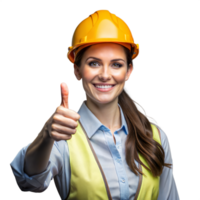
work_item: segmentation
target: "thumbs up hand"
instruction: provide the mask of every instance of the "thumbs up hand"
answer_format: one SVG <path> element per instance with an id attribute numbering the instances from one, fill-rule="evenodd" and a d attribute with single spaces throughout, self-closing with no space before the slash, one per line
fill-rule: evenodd
<path id="1" fill-rule="evenodd" d="M 57 141 L 63 140 L 67 140 L 71 139 L 73 134 L 75 134 L 76 130 L 77 125 L 78 127 L 78 122 L 76 122 L 80 119 L 80 115 L 74 111 L 69 109 L 68 102 L 69 91 L 67 85 L 64 83 L 62 83 L 61 86 L 61 95 L 62 101 L 60 106 L 58 106 L 55 112 L 47 122 L 48 129 L 48 133 L 49 137 Z"/>

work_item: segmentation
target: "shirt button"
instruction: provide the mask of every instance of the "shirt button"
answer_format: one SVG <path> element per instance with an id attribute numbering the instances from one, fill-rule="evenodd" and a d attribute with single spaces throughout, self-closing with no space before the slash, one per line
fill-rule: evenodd
<path id="1" fill-rule="evenodd" d="M 125 183 L 125 180 L 124 179 L 120 180 L 124 183 Z"/>

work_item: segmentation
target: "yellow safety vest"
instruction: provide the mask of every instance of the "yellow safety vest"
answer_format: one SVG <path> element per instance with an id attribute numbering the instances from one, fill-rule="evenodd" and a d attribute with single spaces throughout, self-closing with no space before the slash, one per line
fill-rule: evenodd
<path id="1" fill-rule="evenodd" d="M 76 132 L 71 140 L 67 140 L 69 151 L 70 162 L 71 172 L 70 187 L 69 194 L 66 200 L 112 200 L 107 181 L 102 168 L 95 153 L 88 137 L 80 121 L 78 121 L 78 126 Z M 160 177 L 153 177 L 151 172 L 139 164 L 139 167 L 145 175 L 139 175 L 139 183 L 136 194 L 134 200 L 156 200 L 158 196 L 159 192 L 159 183 Z M 158 130 L 155 125 L 151 124 L 153 132 L 153 139 L 162 144 L 160 139 Z M 140 159 L 148 168 L 148 165 L 144 158 L 139 154 Z"/>

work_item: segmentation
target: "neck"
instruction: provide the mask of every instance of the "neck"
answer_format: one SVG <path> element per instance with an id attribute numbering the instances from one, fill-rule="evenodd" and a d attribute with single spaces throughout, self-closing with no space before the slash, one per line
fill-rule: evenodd
<path id="1" fill-rule="evenodd" d="M 90 110 L 97 118 L 102 124 L 111 130 L 111 133 L 114 133 L 115 130 L 120 128 L 121 126 L 121 120 L 120 109 L 118 105 L 118 98 L 111 102 L 102 104 L 92 101 L 88 98 L 87 97 L 87 101 L 85 103 L 86 105 Z"/>

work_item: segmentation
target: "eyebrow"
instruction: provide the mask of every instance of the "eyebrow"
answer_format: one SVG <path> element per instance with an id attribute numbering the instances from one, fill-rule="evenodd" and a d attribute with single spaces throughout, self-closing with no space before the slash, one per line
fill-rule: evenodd
<path id="1" fill-rule="evenodd" d="M 86 60 L 86 61 L 91 58 L 101 61 L 103 61 L 101 59 L 94 57 L 88 57 Z M 116 59 L 110 60 L 112 61 L 117 61 L 121 60 L 125 62 L 123 59 L 119 58 Z"/>

